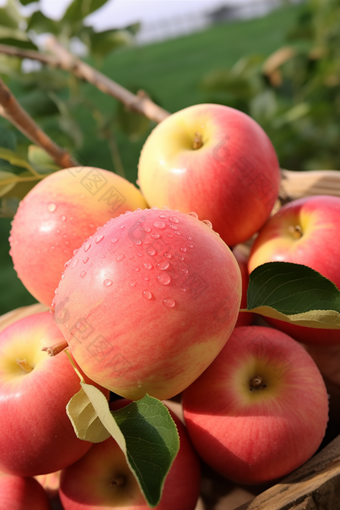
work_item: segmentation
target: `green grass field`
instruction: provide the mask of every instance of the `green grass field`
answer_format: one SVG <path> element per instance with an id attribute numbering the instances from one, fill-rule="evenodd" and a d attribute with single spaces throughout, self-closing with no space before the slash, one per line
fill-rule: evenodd
<path id="1" fill-rule="evenodd" d="M 296 19 L 302 7 L 291 6 L 273 12 L 264 18 L 218 25 L 199 33 L 160 43 L 129 49 L 115 53 L 108 57 L 103 65 L 102 72 L 124 86 L 138 86 L 155 96 L 162 107 L 172 112 L 197 103 L 204 102 L 205 98 L 200 91 L 199 84 L 206 73 L 219 68 L 229 68 L 240 58 L 251 53 L 260 53 L 267 56 L 284 44 L 285 35 Z M 10 220 L 0 219 L 0 314 L 20 306 L 35 302 L 16 277 L 9 254 L 8 238 L 10 227 Z M 86 126 L 93 122 L 90 113 L 82 109 L 77 112 L 77 118 L 86 134 L 84 147 L 80 152 L 80 162 L 84 165 L 95 166 L 112 170 L 112 163 L 106 143 L 101 140 L 94 140 Z M 136 181 L 138 158 L 145 138 L 131 143 L 123 134 L 117 134 L 119 150 L 127 176 L 132 182 Z M 105 113 L 118 107 L 116 101 L 106 96 L 90 85 L 83 84 L 87 97 Z"/>

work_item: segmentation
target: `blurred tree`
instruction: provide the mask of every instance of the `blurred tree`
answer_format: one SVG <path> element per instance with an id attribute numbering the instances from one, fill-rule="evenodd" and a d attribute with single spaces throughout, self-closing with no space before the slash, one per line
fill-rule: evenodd
<path id="1" fill-rule="evenodd" d="M 282 167 L 299 170 L 326 169 L 340 169 L 340 153 L 338 149 L 340 134 L 340 5 L 338 0 L 310 0 L 305 5 L 296 25 L 287 35 L 287 46 L 281 48 L 267 59 L 260 55 L 252 55 L 242 58 L 230 69 L 217 70 L 204 77 L 201 84 L 204 100 L 226 104 L 244 111 L 261 124 L 270 137 L 277 151 Z"/>

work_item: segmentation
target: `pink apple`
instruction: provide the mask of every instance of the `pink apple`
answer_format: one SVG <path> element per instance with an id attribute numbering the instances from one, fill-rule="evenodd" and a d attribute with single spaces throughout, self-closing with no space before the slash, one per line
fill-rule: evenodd
<path id="1" fill-rule="evenodd" d="M 324 437 L 328 419 L 328 398 L 324 382 L 318 369 L 312 359 L 302 346 L 283 333 L 274 329 L 258 326 L 248 326 L 235 329 L 224 349 L 210 366 L 183 394 L 184 417 L 190 437 L 197 452 L 209 465 L 226 477 L 241 483 L 262 483 L 282 477 L 298 467 L 314 454 Z"/>
<path id="2" fill-rule="evenodd" d="M 53 358 L 49 357 L 47 353 L 42 351 L 42 347 L 52 345 L 62 339 L 60 331 L 49 312 L 32 315 L 14 323 L 0 333 L 0 469 L 5 472 L 23 476 L 31 476 L 53 472 L 63 468 L 79 459 L 90 448 L 91 443 L 77 439 L 65 409 L 68 402 L 80 389 L 80 382 L 65 352 Z"/>
<path id="3" fill-rule="evenodd" d="M 210 220 L 214 228 L 230 247 L 246 240 L 259 230 L 267 220 L 278 195 L 280 180 L 280 172 L 276 153 L 267 135 L 257 123 L 244 113 L 226 106 L 215 104 L 200 104 L 183 109 L 173 114 L 158 124 L 147 139 L 140 156 L 138 177 L 141 190 L 149 205 L 160 207 L 165 206 L 185 212 L 195 211 L 200 218 Z"/>
<path id="4" fill-rule="evenodd" d="M 321 195 L 295 200 L 281 208 L 267 223 L 258 236 L 253 245 L 250 255 L 248 268 L 250 273 L 259 265 L 272 261 L 282 261 L 306 265 L 317 271 L 330 280 L 340 289 L 340 273 L 339 269 L 340 251 L 339 235 L 340 231 L 340 197 Z M 285 332 L 301 342 L 323 344 L 340 343 L 340 330 L 333 330 L 315 329 L 298 326 L 273 319 L 267 319 L 270 324 Z"/>
<path id="5" fill-rule="evenodd" d="M 209 226 L 192 215 L 157 208 L 126 214 L 112 220 L 86 241 L 67 267 L 58 289 L 54 303 L 55 317 L 73 355 L 85 373 L 98 383 L 131 400 L 139 399 L 147 393 L 160 399 L 169 398 L 179 393 L 199 376 L 219 353 L 232 331 L 237 319 L 241 295 L 241 279 L 239 267 L 229 248 Z"/>
<path id="6" fill-rule="evenodd" d="M 93 445 L 87 454 L 74 464 L 63 471 L 61 476 L 60 497 L 65 510 L 108 510 L 113 508 L 128 510 L 145 510 L 149 508 L 133 474 L 128 466 L 123 453 L 113 438 L 109 438 L 105 442 Z M 170 411 L 175 422 L 180 436 L 180 449 L 166 478 L 161 501 L 155 508 L 159 510 L 194 510 L 200 492 L 200 465 L 196 454 L 193 449 L 184 426 L 178 418 Z"/>
<path id="7" fill-rule="evenodd" d="M 233 253 L 237 261 L 240 268 L 242 280 L 242 296 L 240 305 L 241 309 L 247 309 L 247 293 L 249 281 L 248 266 L 248 258 L 246 254 L 242 250 L 240 247 L 236 246 L 233 250 Z M 235 327 L 247 326 L 253 323 L 255 314 L 246 312 L 240 312 Z"/>
<path id="8" fill-rule="evenodd" d="M 61 469 L 60 471 L 35 476 L 35 478 L 44 489 L 48 497 L 52 501 L 59 501 L 59 491 L 60 479 Z"/>
<path id="9" fill-rule="evenodd" d="M 4 473 L 0 473 L 0 508 L 4 510 L 52 510 L 46 494 L 44 490 L 38 482 L 33 478 L 25 478 L 13 475 L 9 475 Z"/>
<path id="10" fill-rule="evenodd" d="M 85 239 L 95 233 L 96 229 L 111 218 L 130 210 L 147 207 L 146 202 L 137 188 L 121 177 L 105 170 L 89 167 L 76 167 L 57 172 L 47 177 L 34 187 L 21 202 L 13 221 L 10 239 L 12 259 L 18 276 L 31 294 L 39 301 L 50 306 L 66 262 L 72 257 L 75 249 L 79 248 Z"/>

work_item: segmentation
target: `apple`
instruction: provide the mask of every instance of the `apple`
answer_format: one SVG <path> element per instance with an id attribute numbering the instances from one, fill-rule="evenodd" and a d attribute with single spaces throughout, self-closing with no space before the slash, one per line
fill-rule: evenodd
<path id="1" fill-rule="evenodd" d="M 137 188 L 125 179 L 109 171 L 90 167 L 74 167 L 51 174 L 34 187 L 21 202 L 13 221 L 10 238 L 11 254 L 17 275 L 28 290 L 38 301 L 50 306 L 66 262 L 73 256 L 74 250 L 78 249 L 86 238 L 95 233 L 96 229 L 111 218 L 130 210 L 147 207 L 146 202 Z"/>
<path id="2" fill-rule="evenodd" d="M 62 353 L 52 358 L 42 351 L 42 347 L 53 345 L 61 339 L 61 334 L 49 311 L 29 316 L 14 323 L 0 333 L 0 470 L 19 476 L 34 476 L 59 470 L 74 462 L 87 452 L 92 444 L 77 438 L 65 409 L 68 402 L 80 389 L 80 381 L 66 354 Z M 109 397 L 109 392 L 105 389 L 105 395 Z"/>
<path id="3" fill-rule="evenodd" d="M 235 258 L 227 246 L 208 224 L 199 221 L 195 215 L 154 208 L 126 214 L 111 220 L 86 241 L 67 266 L 58 288 L 52 308 L 57 322 L 77 363 L 90 378 L 123 397 L 136 400 L 147 394 L 160 399 L 170 398 L 179 393 L 199 376 L 220 352 L 235 326 L 241 297 L 241 274 Z"/>
<path id="4" fill-rule="evenodd" d="M 292 201 L 280 209 L 267 223 L 260 232 L 252 247 L 249 259 L 248 270 L 252 271 L 258 266 L 267 262 L 280 261 L 302 264 L 310 267 L 329 279 L 340 289 L 340 273 L 339 269 L 340 249 L 340 243 L 337 238 L 340 231 L 340 197 L 317 195 Z M 331 344 L 340 343 L 340 330 L 316 329 L 303 327 L 268 318 L 267 320 L 270 324 L 292 336 L 297 340 L 305 343 L 322 344 Z"/>
<path id="5" fill-rule="evenodd" d="M 52 501 L 59 501 L 59 492 L 60 478 L 61 470 L 58 471 L 41 475 L 38 475 L 34 477 L 44 489 L 48 497 Z"/>
<path id="6" fill-rule="evenodd" d="M 259 326 L 248 326 L 235 329 L 228 342 L 215 360 L 197 380 L 183 392 L 182 401 L 185 421 L 189 435 L 197 452 L 206 463 L 226 477 L 237 482 L 250 484 L 267 482 L 283 476 L 300 466 L 314 454 L 324 437 L 328 419 L 328 397 L 323 379 L 315 363 L 303 347 L 287 335 L 275 329 Z"/>
<path id="7" fill-rule="evenodd" d="M 242 112 L 226 106 L 215 104 L 199 104 L 176 112 L 158 124 L 148 137 L 142 149 L 139 162 L 138 181 L 142 192 L 150 206 L 165 206 L 185 212 L 195 211 L 202 219 L 206 218 L 212 222 L 214 228 L 229 246 L 233 246 L 248 239 L 260 229 L 268 218 L 278 195 L 280 182 L 280 170 L 276 154 L 272 144 L 265 132 L 254 120 Z"/>
<path id="8" fill-rule="evenodd" d="M 0 473 L 0 508 L 10 510 L 52 510 L 47 496 L 44 490 L 38 482 L 33 478 L 25 478 L 13 475 L 2 473 Z"/>
<path id="9" fill-rule="evenodd" d="M 112 437 L 101 443 L 94 444 L 88 452 L 76 463 L 62 471 L 60 485 L 60 498 L 65 510 L 106 510 L 116 508 L 127 510 L 145 510 L 149 508 L 133 474 L 130 470 L 123 453 Z M 176 415 L 170 411 L 175 422 L 180 436 L 180 448 L 165 481 L 161 502 L 155 508 L 159 510 L 194 510 L 200 491 L 200 464 L 197 456 L 191 444 L 184 426 Z"/>
<path id="10" fill-rule="evenodd" d="M 233 249 L 233 253 L 237 261 L 240 268 L 242 281 L 242 296 L 240 305 L 241 309 L 247 309 L 247 293 L 249 281 L 248 264 L 248 256 L 242 251 L 241 247 L 237 246 Z M 236 327 L 246 326 L 252 324 L 254 320 L 255 314 L 246 312 L 239 312 L 238 318 L 236 323 Z"/>

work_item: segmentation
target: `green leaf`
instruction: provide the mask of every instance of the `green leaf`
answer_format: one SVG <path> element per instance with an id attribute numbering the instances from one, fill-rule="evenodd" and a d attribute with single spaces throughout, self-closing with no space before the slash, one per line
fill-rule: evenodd
<path id="1" fill-rule="evenodd" d="M 7 181 L 11 179 L 15 178 L 15 175 L 11 173 L 6 171 L 0 170 L 0 197 L 4 195 L 10 191 L 16 184 L 16 182 L 14 181 L 10 183 L 4 184 L 2 184 L 2 181 Z"/>
<path id="2" fill-rule="evenodd" d="M 2 8 L 0 8 L 0 25 L 12 28 L 17 28 L 20 22 L 24 20 L 23 16 L 19 13 L 13 0 L 7 0 L 6 5 Z"/>
<path id="3" fill-rule="evenodd" d="M 22 5 L 27 5 L 36 1 L 37 0 L 19 0 Z"/>
<path id="4" fill-rule="evenodd" d="M 5 35 L 4 31 L 2 31 L 3 27 L 0 27 L 0 43 L 12 46 L 15 46 L 19 48 L 37 50 L 37 46 L 31 41 L 20 34 L 24 34 L 23 32 L 17 31 L 15 32 L 14 36 L 8 34 L 8 36 Z M 15 36 L 19 34 L 18 38 Z"/>
<path id="5" fill-rule="evenodd" d="M 33 170 L 30 164 L 26 160 L 22 158 L 13 151 L 9 149 L 2 147 L 0 147 L 0 158 L 10 162 L 12 164 L 20 167 L 25 168 L 31 171 Z"/>
<path id="6" fill-rule="evenodd" d="M 16 137 L 14 133 L 8 129 L 4 128 L 5 127 L 0 126 L 0 147 L 10 149 L 8 150 L 15 151 L 16 149 Z"/>
<path id="7" fill-rule="evenodd" d="M 101 32 L 94 32 L 90 34 L 91 50 L 96 55 L 103 56 L 116 49 L 123 46 L 128 46 L 132 44 L 134 39 L 130 32 L 126 30 L 117 30 L 114 29 Z"/>
<path id="8" fill-rule="evenodd" d="M 77 437 L 86 438 L 92 442 L 99 442 L 107 438 L 107 432 L 114 438 L 124 453 L 127 461 L 150 507 L 156 506 L 160 501 L 165 479 L 179 450 L 179 435 L 175 424 L 166 406 L 158 399 L 145 395 L 141 400 L 131 403 L 125 407 L 111 412 L 108 403 L 102 392 L 94 386 L 81 382 L 82 390 L 71 399 L 67 407 L 67 412 L 75 430 Z"/>
<path id="9" fill-rule="evenodd" d="M 35 89 L 24 95 L 20 97 L 19 101 L 22 107 L 26 110 L 28 114 L 34 117 L 44 117 L 49 116 L 55 114 L 59 112 L 57 106 L 50 96 L 46 92 L 41 90 Z"/>
<path id="10" fill-rule="evenodd" d="M 265 316 L 308 327 L 331 329 L 340 329 L 340 292 L 332 282 L 307 266 L 284 262 L 270 262 L 257 267 L 250 275 L 247 297 L 247 310 Z"/>
<path id="11" fill-rule="evenodd" d="M 28 23 L 27 30 L 34 30 L 37 34 L 46 33 L 51 33 L 56 35 L 60 33 L 61 28 L 61 24 L 58 22 L 45 16 L 41 11 L 35 11 L 32 15 Z"/>
<path id="12" fill-rule="evenodd" d="M 81 20 L 104 5 L 108 0 L 74 0 L 69 6 L 66 11 L 61 22 L 65 21 L 76 22 Z"/>
<path id="13" fill-rule="evenodd" d="M 34 145 L 30 145 L 28 149 L 28 161 L 38 173 L 50 173 L 62 169 L 55 162 L 43 149 L 39 147 Z"/>
<path id="14" fill-rule="evenodd" d="M 20 200 L 14 197 L 6 198 L 8 197 L 0 199 L 0 218 L 12 218 L 15 214 L 18 208 L 20 201 Z"/>

